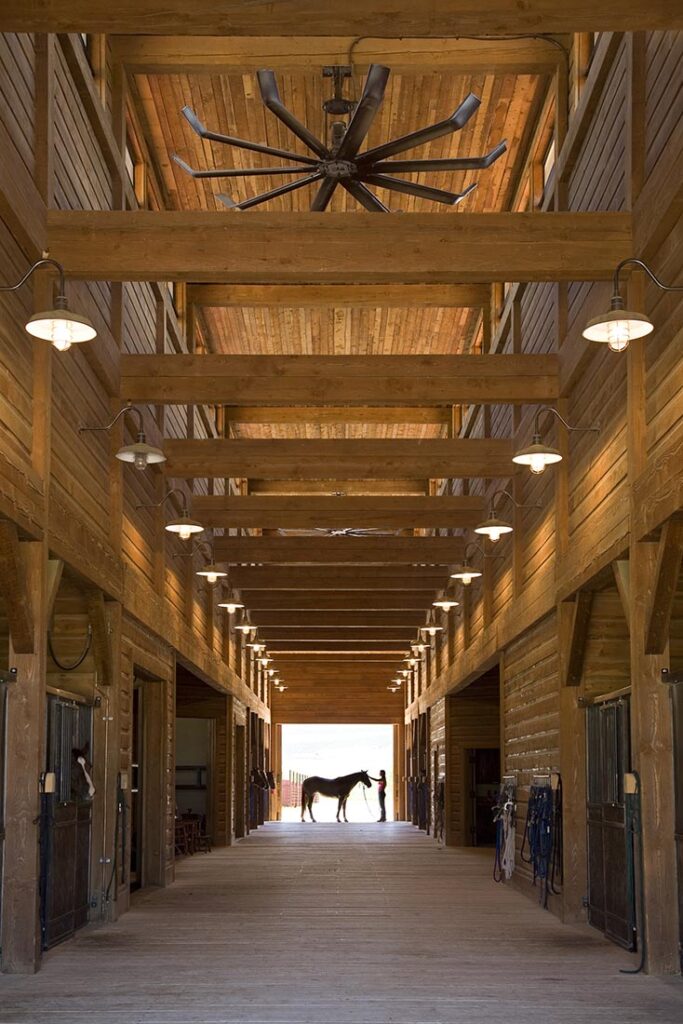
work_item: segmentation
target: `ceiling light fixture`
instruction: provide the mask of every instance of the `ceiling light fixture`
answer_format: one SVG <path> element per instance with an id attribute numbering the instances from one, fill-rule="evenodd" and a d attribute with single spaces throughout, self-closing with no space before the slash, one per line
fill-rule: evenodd
<path id="1" fill-rule="evenodd" d="M 119 419 L 129 412 L 137 417 L 138 423 L 137 441 L 133 444 L 123 445 L 116 453 L 116 458 L 125 463 L 133 464 L 137 470 L 143 471 L 150 465 L 166 462 L 166 457 L 161 449 L 147 443 L 143 425 L 142 411 L 138 407 L 127 405 L 119 411 L 109 423 L 102 426 L 79 426 L 79 433 L 98 431 L 109 431 Z"/>
<path id="2" fill-rule="evenodd" d="M 540 431 L 540 417 L 545 413 L 553 414 L 564 426 L 568 431 L 577 432 L 599 432 L 600 428 L 596 426 L 580 427 L 570 425 L 554 407 L 548 406 L 541 406 L 536 412 L 534 420 L 534 431 L 531 445 L 515 453 L 512 459 L 513 463 L 529 467 L 532 473 L 538 475 L 542 474 L 547 466 L 558 463 L 563 460 L 560 452 L 542 442 Z"/>
<path id="3" fill-rule="evenodd" d="M 636 258 L 628 258 L 618 263 L 613 278 L 613 291 L 609 311 L 589 321 L 582 333 L 587 340 L 607 344 L 612 351 L 621 352 L 625 350 L 631 341 L 649 335 L 654 329 L 653 323 L 645 314 L 626 310 L 620 289 L 620 273 L 626 266 L 633 265 L 643 270 L 657 287 L 664 291 L 679 292 L 683 291 L 683 286 L 671 286 L 663 284 L 644 261 Z"/>
<path id="4" fill-rule="evenodd" d="M 204 528 L 199 522 L 190 518 L 187 497 L 184 491 L 179 488 L 173 488 L 167 492 L 159 502 L 151 504 L 140 504 L 135 507 L 139 509 L 152 509 L 161 507 L 174 493 L 180 497 L 181 505 L 181 511 L 178 517 L 169 521 L 165 526 L 166 531 L 176 534 L 183 540 L 189 540 L 192 535 L 203 532 Z"/>
<path id="5" fill-rule="evenodd" d="M 494 503 L 497 496 L 501 494 L 509 498 L 516 508 L 527 509 L 533 508 L 537 509 L 541 507 L 539 503 L 530 505 L 517 503 L 509 491 L 502 489 L 498 489 L 492 495 L 487 519 L 477 525 L 474 529 L 475 533 L 486 536 L 494 543 L 498 542 L 502 535 L 513 532 L 513 526 L 509 523 L 499 518 L 496 511 Z"/>
<path id="6" fill-rule="evenodd" d="M 55 299 L 54 309 L 35 313 L 30 317 L 25 326 L 26 331 L 34 337 L 50 342 L 59 351 L 67 351 L 72 345 L 89 341 L 96 337 L 96 330 L 89 319 L 68 309 L 65 293 L 65 274 L 63 266 L 55 260 L 45 256 L 33 263 L 17 284 L 10 286 L 0 286 L 1 292 L 14 292 L 22 287 L 36 269 L 47 266 L 53 266 L 58 271 L 58 294 Z"/>

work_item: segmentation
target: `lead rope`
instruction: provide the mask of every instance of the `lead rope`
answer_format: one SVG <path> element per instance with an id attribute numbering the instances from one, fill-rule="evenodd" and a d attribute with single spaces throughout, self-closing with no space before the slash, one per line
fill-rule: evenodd
<path id="1" fill-rule="evenodd" d="M 499 790 L 498 800 L 494 810 L 494 820 L 496 827 L 496 841 L 493 877 L 496 882 L 501 882 L 509 880 L 514 872 L 515 862 L 515 839 L 516 841 L 514 786 L 502 784 Z"/>

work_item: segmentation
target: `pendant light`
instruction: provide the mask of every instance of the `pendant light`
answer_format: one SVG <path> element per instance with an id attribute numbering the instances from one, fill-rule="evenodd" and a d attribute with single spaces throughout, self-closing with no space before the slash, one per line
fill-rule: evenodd
<path id="1" fill-rule="evenodd" d="M 502 535 L 513 532 L 513 526 L 509 523 L 499 518 L 494 505 L 495 499 L 498 495 L 503 495 L 509 498 L 516 508 L 530 509 L 531 508 L 537 509 L 541 507 L 540 503 L 530 505 L 517 503 L 508 490 L 500 489 L 493 493 L 490 504 L 488 518 L 479 524 L 474 528 L 474 532 L 481 535 L 486 536 L 494 543 L 498 542 Z"/>
<path id="2" fill-rule="evenodd" d="M 253 642 L 249 642 L 245 645 L 253 650 L 254 656 L 259 654 L 266 649 L 266 645 L 263 643 Z M 243 627 L 237 625 L 236 629 L 242 629 Z"/>
<path id="3" fill-rule="evenodd" d="M 14 292 L 23 286 L 36 269 L 50 265 L 58 271 L 58 292 L 53 309 L 37 312 L 30 317 L 25 326 L 26 331 L 34 337 L 50 342 L 59 351 L 67 351 L 72 345 L 89 341 L 96 337 L 96 331 L 92 323 L 86 316 L 75 313 L 68 308 L 65 293 L 65 274 L 63 266 L 54 259 L 43 257 L 32 264 L 17 284 L 10 286 L 0 286 L 1 292 Z"/>
<path id="4" fill-rule="evenodd" d="M 165 462 L 166 457 L 161 449 L 147 443 L 145 433 L 143 429 L 143 419 L 141 410 L 137 407 L 131 405 L 127 405 L 117 413 L 108 424 L 101 426 L 83 426 L 79 427 L 79 433 L 95 431 L 109 431 L 122 416 L 129 412 L 137 418 L 138 424 L 137 441 L 129 445 L 123 445 L 116 453 L 116 458 L 122 462 L 132 464 L 137 470 L 144 471 L 148 466 Z"/>
<path id="5" fill-rule="evenodd" d="M 432 639 L 436 636 L 437 632 L 442 631 L 443 627 L 435 623 L 434 612 L 432 608 L 430 611 L 428 620 L 426 626 L 420 627 L 420 631 L 427 634 Z"/>
<path id="6" fill-rule="evenodd" d="M 428 649 L 428 645 L 420 641 L 415 642 L 411 642 L 411 650 L 415 653 L 422 654 Z"/>
<path id="7" fill-rule="evenodd" d="M 589 321 L 582 333 L 587 340 L 607 344 L 612 351 L 621 352 L 627 348 L 630 341 L 650 335 L 654 328 L 652 321 L 644 314 L 625 310 L 620 288 L 620 273 L 625 266 L 633 265 L 643 270 L 657 287 L 664 291 L 683 292 L 683 286 L 669 286 L 662 283 L 645 262 L 636 258 L 627 258 L 618 264 L 613 277 L 613 291 L 609 311 Z"/>
<path id="8" fill-rule="evenodd" d="M 214 560 L 213 548 L 207 544 L 206 546 L 209 551 L 209 562 L 195 572 L 197 576 L 204 577 L 209 585 L 214 585 L 220 579 L 226 579 L 228 575 L 227 571 L 223 567 L 216 564 Z M 223 605 L 219 605 L 221 608 Z"/>
<path id="9" fill-rule="evenodd" d="M 219 602 L 217 607 L 227 610 L 228 614 L 231 615 L 235 613 L 239 609 L 243 609 L 244 605 L 240 603 L 232 601 L 225 602 Z"/>
<path id="10" fill-rule="evenodd" d="M 476 550 L 484 554 L 483 549 L 478 545 L 473 542 L 469 542 L 465 547 L 463 561 L 456 567 L 455 571 L 451 574 L 451 578 L 459 581 L 465 586 L 469 586 L 474 578 L 479 578 L 483 575 L 482 572 L 471 566 L 468 554 L 469 550 Z"/>
<path id="11" fill-rule="evenodd" d="M 204 528 L 199 522 L 190 517 L 186 493 L 179 488 L 173 488 L 167 492 L 159 502 L 152 504 L 140 504 L 136 506 L 137 509 L 148 508 L 160 508 L 174 493 L 180 497 L 181 505 L 181 512 L 178 517 L 169 521 L 165 526 L 166 531 L 176 534 L 183 540 L 188 540 L 195 534 L 203 532 Z"/>
<path id="12" fill-rule="evenodd" d="M 554 407 L 548 406 L 541 406 L 536 412 L 534 420 L 534 431 L 531 445 L 515 453 L 512 459 L 513 463 L 529 467 L 532 473 L 538 475 L 542 474 L 547 466 L 558 463 L 563 460 L 560 452 L 542 442 L 540 431 L 540 418 L 545 412 L 554 415 L 564 426 L 568 431 L 577 432 L 599 432 L 600 428 L 596 426 L 580 427 L 570 425 Z"/>
<path id="13" fill-rule="evenodd" d="M 246 623 L 234 625 L 234 629 L 244 633 L 245 635 L 249 635 L 257 633 L 257 626 Z"/>

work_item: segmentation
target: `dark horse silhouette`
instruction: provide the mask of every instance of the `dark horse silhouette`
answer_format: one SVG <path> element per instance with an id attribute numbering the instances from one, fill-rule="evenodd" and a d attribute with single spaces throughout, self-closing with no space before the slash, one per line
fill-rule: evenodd
<path id="1" fill-rule="evenodd" d="M 344 821 L 348 822 L 346 815 L 346 802 L 351 791 L 358 783 L 362 782 L 366 788 L 371 786 L 371 781 L 366 771 L 361 771 L 333 779 L 327 779 L 315 776 L 305 779 L 302 785 L 302 795 L 301 818 L 303 823 L 306 807 L 308 810 L 312 821 L 315 821 L 312 809 L 313 799 L 316 793 L 329 797 L 336 797 L 338 801 L 336 820 L 340 821 L 339 812 L 343 813 Z"/>

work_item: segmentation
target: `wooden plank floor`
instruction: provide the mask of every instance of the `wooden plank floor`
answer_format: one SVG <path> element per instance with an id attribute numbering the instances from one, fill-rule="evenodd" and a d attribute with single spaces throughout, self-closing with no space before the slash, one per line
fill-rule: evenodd
<path id="1" fill-rule="evenodd" d="M 496 1024 L 679 1024 L 683 1018 L 683 983 L 618 973 L 634 960 L 591 929 L 565 926 L 514 890 L 491 882 L 491 851 L 444 850 L 407 824 L 320 825 L 270 824 L 236 846 L 181 862 L 175 886 L 138 895 L 133 909 L 116 924 L 87 930 L 47 956 L 38 976 L 0 978 L 0 1021 L 6 1024 L 308 1024 Z"/>

